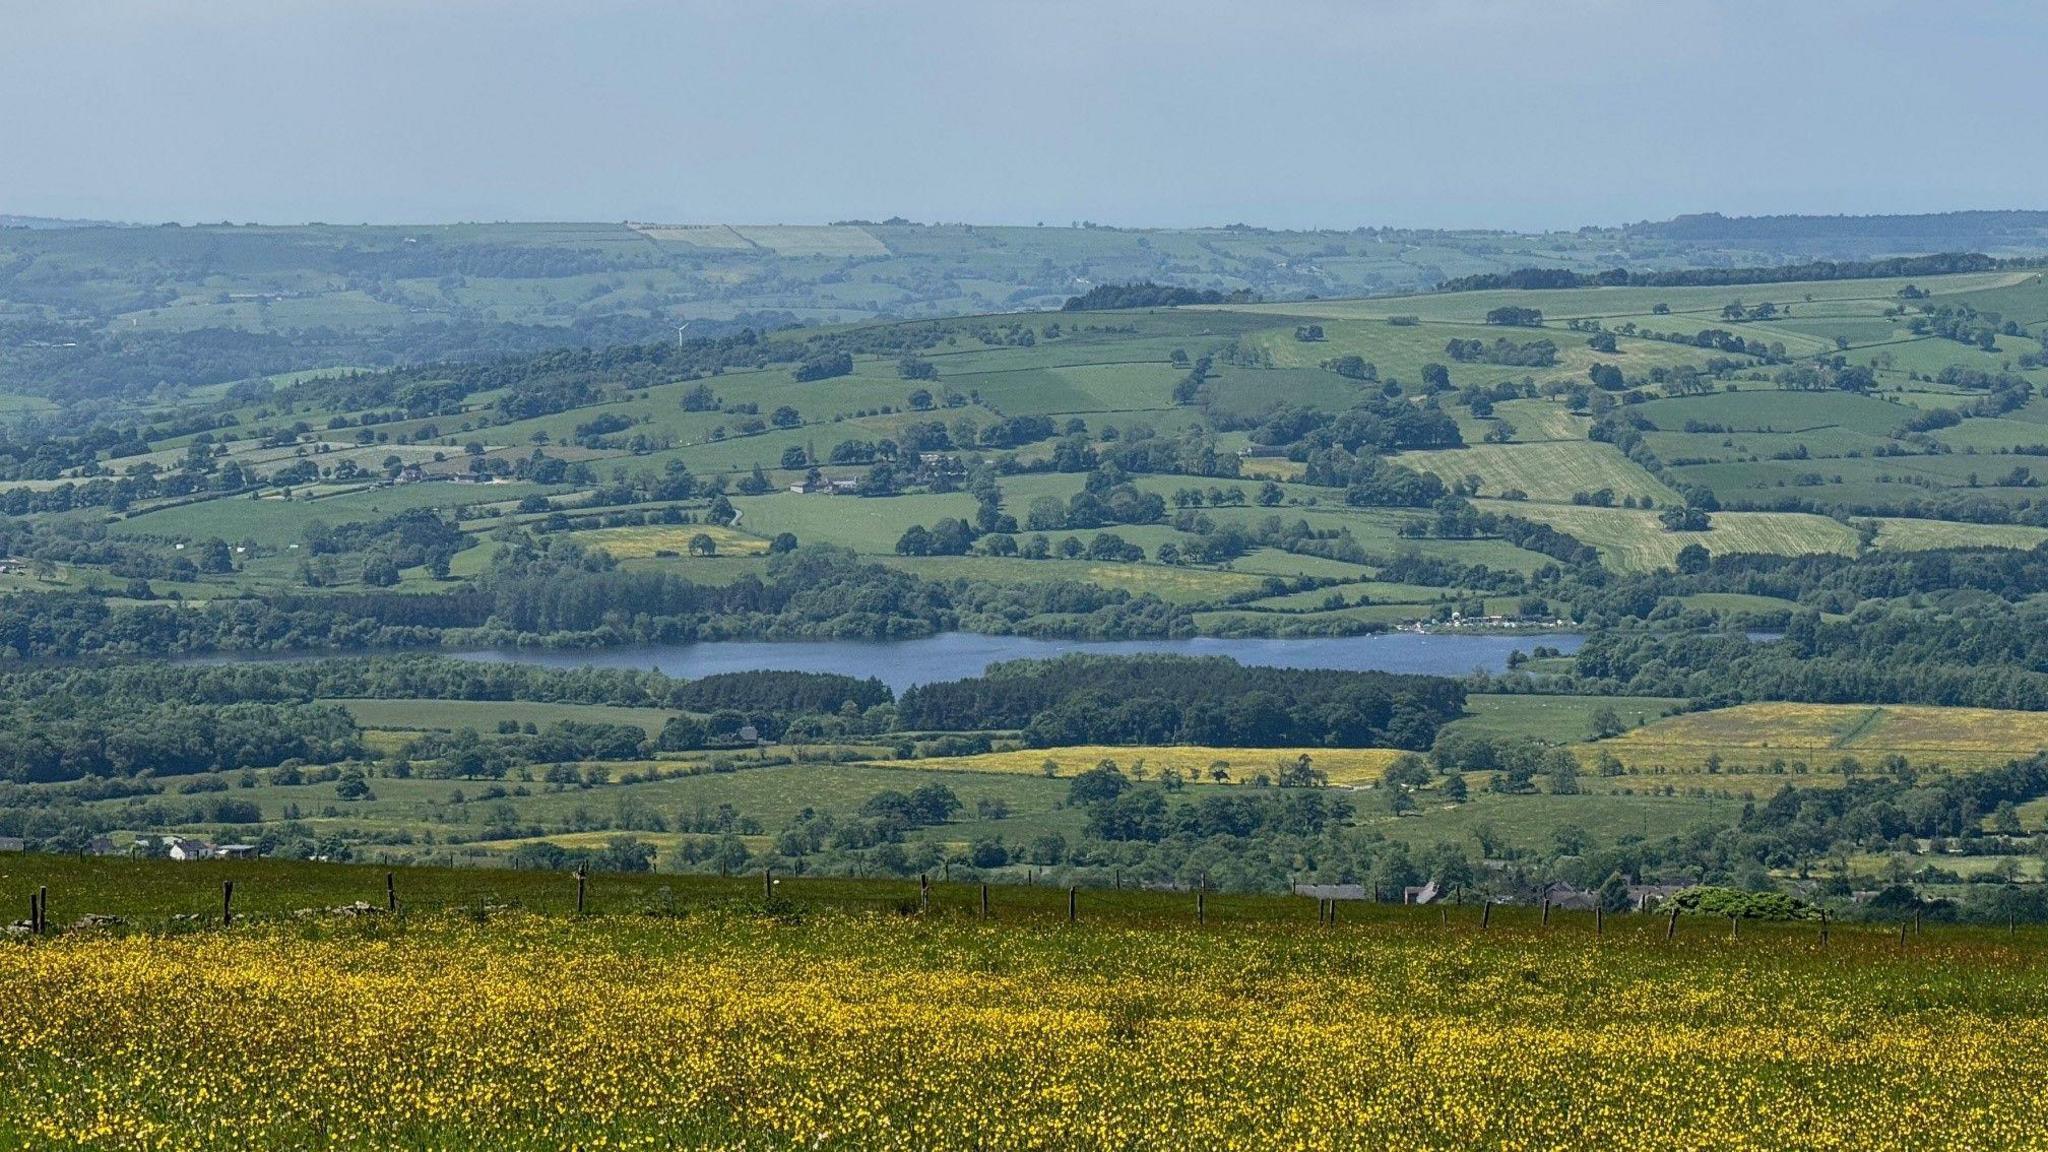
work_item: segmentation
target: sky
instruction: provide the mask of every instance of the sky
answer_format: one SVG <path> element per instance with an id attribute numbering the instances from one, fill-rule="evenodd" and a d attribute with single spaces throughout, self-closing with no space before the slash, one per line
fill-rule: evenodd
<path id="1" fill-rule="evenodd" d="M 75 0 L 0 0 L 0 213 L 146 221 L 409 223 L 491 220 L 813 223 L 849 218 L 1044 224 L 1486 227 L 1535 230 L 1664 218 L 1679 213 L 1866 213 L 2048 207 L 2048 149 L 2039 112 L 2048 5 L 2014 2 L 1575 0 L 872 0 Z"/>

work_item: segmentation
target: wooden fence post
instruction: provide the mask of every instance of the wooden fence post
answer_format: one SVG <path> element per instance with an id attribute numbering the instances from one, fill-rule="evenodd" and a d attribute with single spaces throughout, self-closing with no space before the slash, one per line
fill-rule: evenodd
<path id="1" fill-rule="evenodd" d="M 1680 910 L 1675 903 L 1670 912 L 1665 939 L 1668 942 L 1674 941 Z"/>
<path id="2" fill-rule="evenodd" d="M 763 897 L 764 901 L 772 900 L 773 895 L 772 888 L 773 883 L 772 874 L 772 869 L 768 868 L 763 868 Z"/>
<path id="3" fill-rule="evenodd" d="M 1490 917 L 1492 902 L 1489 898 L 1482 906 L 1482 919 L 1481 926 L 1482 930 L 1487 929 L 1490 923 Z"/>
<path id="4" fill-rule="evenodd" d="M 919 877 L 920 890 L 919 903 L 921 913 L 928 910 L 930 899 L 930 886 L 927 874 L 921 873 Z"/>
<path id="5" fill-rule="evenodd" d="M 1905 948 L 1907 943 L 1907 936 L 1909 927 L 1908 923 L 1902 920 L 1900 926 L 1899 947 L 1902 952 Z"/>
<path id="6" fill-rule="evenodd" d="M 1547 928 L 1549 923 L 1551 903 L 1546 896 L 1542 903 L 1541 912 L 1541 926 Z"/>
<path id="7" fill-rule="evenodd" d="M 1072 924 L 1077 921 L 1077 886 L 1070 885 L 1067 891 L 1067 923 Z"/>
<path id="8" fill-rule="evenodd" d="M 983 920 L 989 919 L 990 913 L 990 892 L 988 884 L 984 883 L 980 885 L 980 915 Z"/>
<path id="9" fill-rule="evenodd" d="M 1604 936 L 1604 903 L 1596 903 L 1596 937 Z"/>
<path id="10" fill-rule="evenodd" d="M 1333 928 L 1336 924 L 1338 919 L 1338 900 L 1334 897 L 1329 900 L 1329 909 L 1327 925 Z"/>
<path id="11" fill-rule="evenodd" d="M 31 894 L 31 904 L 29 922 L 32 934 L 42 935 L 44 928 L 45 905 L 47 897 L 47 888 L 43 887 Z"/>
<path id="12" fill-rule="evenodd" d="M 396 912 L 398 907 L 397 898 L 395 892 L 395 873 L 387 872 L 386 878 L 387 912 Z"/>
<path id="13" fill-rule="evenodd" d="M 1198 926 L 1206 924 L 1205 891 L 1198 888 L 1196 906 Z"/>
<path id="14" fill-rule="evenodd" d="M 234 883 L 231 879 L 222 883 L 222 897 L 223 927 L 231 926 L 233 914 L 232 905 Z"/>
<path id="15" fill-rule="evenodd" d="M 575 874 L 576 886 L 576 913 L 579 917 L 585 914 L 586 906 L 586 885 L 587 877 L 585 871 L 579 867 Z"/>
<path id="16" fill-rule="evenodd" d="M 1731 913 L 1729 918 L 1730 920 L 1730 941 L 1735 940 L 1737 937 L 1739 918 L 1736 914 Z"/>
<path id="17" fill-rule="evenodd" d="M 1820 913 L 1820 944 L 1824 949 L 1829 945 L 1829 926 L 1827 912 L 1823 907 Z"/>
<path id="18" fill-rule="evenodd" d="M 1440 902 L 1439 906 L 1440 914 L 1440 927 L 1448 927 L 1448 904 Z"/>
<path id="19" fill-rule="evenodd" d="M 1921 929 L 1922 911 L 1916 908 L 1913 923 L 1913 934 L 1917 939 L 1921 934 Z"/>
<path id="20" fill-rule="evenodd" d="M 48 930 L 48 886 L 39 886 L 37 896 L 37 908 L 35 918 L 35 926 L 36 934 L 45 934 Z"/>

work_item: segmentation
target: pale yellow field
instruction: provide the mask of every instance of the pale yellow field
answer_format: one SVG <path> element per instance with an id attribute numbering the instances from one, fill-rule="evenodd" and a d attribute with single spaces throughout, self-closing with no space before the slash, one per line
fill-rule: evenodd
<path id="1" fill-rule="evenodd" d="M 1141 761 L 1148 778 L 1172 767 L 1191 783 L 1213 783 L 1210 766 L 1221 760 L 1228 766 L 1228 784 L 1249 784 L 1258 776 L 1277 777 L 1280 763 L 1307 754 L 1316 768 L 1326 772 L 1331 785 L 1354 786 L 1376 783 L 1402 752 L 1394 749 L 1283 748 L 1252 749 L 1197 746 L 1101 746 L 1097 745 L 1009 751 L 959 757 L 880 761 L 883 766 L 911 769 L 1029 775 L 1043 775 L 1048 760 L 1058 765 L 1053 775 L 1067 779 L 1110 759 L 1129 775 Z"/>
<path id="2" fill-rule="evenodd" d="M 1469 474 L 1477 474 L 1483 482 L 1482 495 L 1497 496 L 1509 489 L 1521 489 L 1530 500 L 1568 503 L 1575 493 L 1610 488 L 1617 502 L 1625 497 L 1652 498 L 1659 507 L 1678 502 L 1679 496 L 1611 445 L 1580 440 L 1563 442 L 1496 445 L 1481 444 L 1464 448 L 1402 453 L 1397 460 L 1402 466 L 1435 473 L 1449 483 Z"/>
<path id="3" fill-rule="evenodd" d="M 635 230 L 657 241 L 684 243 L 701 248 L 729 250 L 744 250 L 751 247 L 750 243 L 727 225 L 635 225 Z"/>
<path id="4" fill-rule="evenodd" d="M 1795 555 L 1823 552 L 1850 554 L 1858 544 L 1855 532 L 1835 519 L 1814 514 L 1769 512 L 1719 512 L 1712 515 L 1712 529 L 1706 532 L 1682 533 L 1665 531 L 1653 511 L 1490 500 L 1481 503 L 1489 511 L 1508 513 L 1553 526 L 1600 550 L 1607 564 L 1624 571 L 1646 571 L 1673 565 L 1678 552 L 1688 544 L 1697 543 L 1713 554 L 1748 553 Z"/>
<path id="5" fill-rule="evenodd" d="M 2048 529 L 2025 525 L 1974 524 L 1920 519 L 1879 518 L 1880 531 L 1876 539 L 1876 547 L 1886 550 L 1901 551 L 1980 546 L 2030 549 L 2048 539 Z"/>
<path id="6" fill-rule="evenodd" d="M 682 559 L 691 559 L 688 547 L 690 539 L 699 534 L 707 535 L 715 542 L 718 556 L 744 556 L 765 554 L 769 542 L 725 526 L 697 524 L 693 525 L 654 525 L 586 530 L 574 533 L 574 538 L 588 547 L 601 548 L 619 560 L 653 557 L 659 552 L 672 552 Z"/>
<path id="7" fill-rule="evenodd" d="M 1284 482 L 1299 481 L 1305 472 L 1306 465 L 1282 458 L 1272 457 L 1248 457 L 1240 460 L 1240 474 L 1248 478 L 1269 479 Z"/>
<path id="8" fill-rule="evenodd" d="M 1829 771 L 1845 756 L 1853 756 L 1869 771 L 1886 755 L 1900 754 L 1919 767 L 1968 768 L 1994 766 L 2048 748 L 2048 713 L 1970 708 L 1760 703 L 1668 718 L 1605 741 L 1581 746 L 1589 762 L 1603 750 L 1612 753 L 1635 773 L 1655 774 L 1655 768 L 1697 769 L 1713 753 L 1730 769 L 1759 769 L 1774 760 L 1810 764 L 1809 775 Z"/>
<path id="9" fill-rule="evenodd" d="M 819 255 L 832 256 L 861 255 L 886 255 L 889 249 L 866 229 L 850 225 L 634 225 L 635 230 L 656 241 L 688 244 L 694 247 L 719 250 L 763 249 L 785 256 Z"/>
<path id="10" fill-rule="evenodd" d="M 1562 441 L 1585 442 L 1592 423 L 1590 416 L 1572 413 L 1562 402 L 1542 399 L 1519 399 L 1499 403 L 1495 409 L 1496 414 L 1512 423 L 1516 429 L 1515 440 L 1519 442 Z"/>
<path id="11" fill-rule="evenodd" d="M 863 228 L 851 225 L 735 225 L 732 230 L 751 243 L 784 256 L 820 255 L 825 256 L 888 255 L 887 247 Z"/>

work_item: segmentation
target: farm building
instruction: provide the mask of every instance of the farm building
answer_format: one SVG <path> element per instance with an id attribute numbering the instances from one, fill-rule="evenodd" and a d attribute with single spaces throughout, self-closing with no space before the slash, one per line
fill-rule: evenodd
<path id="1" fill-rule="evenodd" d="M 212 858 L 215 853 L 215 847 L 209 842 L 197 839 L 176 837 L 164 837 L 167 846 L 166 855 L 171 859 L 181 861 L 202 860 Z"/>

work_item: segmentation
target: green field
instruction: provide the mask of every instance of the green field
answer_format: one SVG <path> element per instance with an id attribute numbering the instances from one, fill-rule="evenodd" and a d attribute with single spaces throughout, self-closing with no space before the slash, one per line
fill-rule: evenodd
<path id="1" fill-rule="evenodd" d="M 1654 721 L 1684 701 L 1668 698 L 1638 697 L 1586 697 L 1530 695 L 1473 695 L 1468 698 L 1466 710 L 1470 715 L 1453 723 L 1452 731 L 1496 737 L 1526 737 L 1554 743 L 1575 743 L 1588 739 L 1593 733 L 1593 717 L 1604 710 L 1612 709 L 1625 727 L 1632 728 Z"/>

